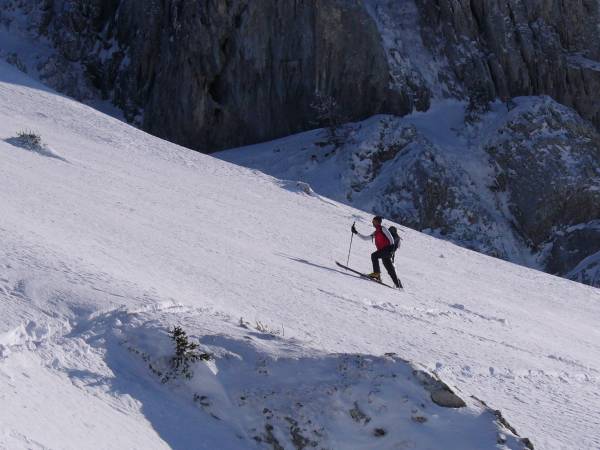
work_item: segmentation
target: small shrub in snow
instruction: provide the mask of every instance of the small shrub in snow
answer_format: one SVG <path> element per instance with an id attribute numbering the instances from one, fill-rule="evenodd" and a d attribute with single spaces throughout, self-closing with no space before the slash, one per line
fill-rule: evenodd
<path id="1" fill-rule="evenodd" d="M 427 418 L 423 416 L 419 415 L 413 415 L 412 417 L 411 415 L 411 420 L 417 423 L 423 424 L 423 423 L 427 422 Z"/>
<path id="2" fill-rule="evenodd" d="M 42 140 L 40 134 L 36 132 L 29 130 L 22 130 L 17 133 L 17 139 L 21 145 L 33 149 L 42 147 Z"/>
<path id="3" fill-rule="evenodd" d="M 183 377 L 190 380 L 193 376 L 193 372 L 191 367 L 195 362 L 202 361 L 207 361 L 211 359 L 212 355 L 208 353 L 199 351 L 199 344 L 190 342 L 188 337 L 184 330 L 180 327 L 176 326 L 169 333 L 170 337 L 175 345 L 175 356 L 171 357 L 169 370 L 162 374 L 162 383 L 165 383 L 174 378 Z"/>
<path id="4" fill-rule="evenodd" d="M 341 111 L 341 108 L 337 101 L 334 97 L 317 92 L 316 93 L 313 101 L 310 105 L 316 115 L 316 124 L 325 128 L 327 132 L 327 145 L 333 145 L 337 147 L 343 144 L 345 138 L 341 133 L 345 119 Z"/>
<path id="5" fill-rule="evenodd" d="M 6 142 L 16 147 L 24 149 L 38 154 L 42 156 L 53 158 L 66 162 L 69 162 L 46 145 L 43 141 L 39 133 L 28 129 L 23 129 L 18 132 L 16 136 L 3 140 Z"/>

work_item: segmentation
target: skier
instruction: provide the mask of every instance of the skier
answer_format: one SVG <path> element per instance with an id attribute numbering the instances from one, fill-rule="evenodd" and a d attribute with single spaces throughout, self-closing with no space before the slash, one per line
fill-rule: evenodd
<path id="1" fill-rule="evenodd" d="M 396 247 L 394 238 L 388 229 L 382 225 L 382 216 L 376 216 L 371 220 L 375 230 L 371 235 L 364 235 L 358 232 L 353 224 L 351 228 L 352 233 L 357 235 L 364 240 L 374 240 L 377 251 L 373 252 L 371 256 L 373 267 L 373 272 L 367 276 L 381 282 L 381 276 L 379 263 L 379 259 L 382 259 L 384 266 L 397 289 L 402 287 L 397 277 L 393 263 L 394 254 L 397 247 Z"/>

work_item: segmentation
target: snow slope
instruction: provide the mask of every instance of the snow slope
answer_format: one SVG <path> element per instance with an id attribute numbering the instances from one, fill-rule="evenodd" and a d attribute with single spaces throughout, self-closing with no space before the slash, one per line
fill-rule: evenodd
<path id="1" fill-rule="evenodd" d="M 595 253 L 595 197 L 586 204 L 583 198 L 568 192 L 598 192 L 599 169 L 596 131 L 573 111 L 548 97 L 518 97 L 508 105 L 498 101 L 492 103 L 488 112 L 477 114 L 477 120 L 468 120 L 467 103 L 449 99 L 435 102 L 426 112 L 415 112 L 403 117 L 381 115 L 339 127 L 335 141 L 327 129 L 314 130 L 268 142 L 219 152 L 217 156 L 224 160 L 262 171 L 275 177 L 308 183 L 317 193 L 350 205 L 400 222 L 431 235 L 449 240 L 462 246 L 513 262 L 594 285 L 596 267 L 591 257 L 589 265 L 582 260 Z M 588 239 L 569 237 L 576 245 L 564 243 L 566 233 L 576 225 L 578 230 L 588 230 Z M 562 201 L 568 206 L 558 208 Z"/>
<path id="2" fill-rule="evenodd" d="M 216 155 L 224 160 L 262 171 L 276 177 L 306 182 L 318 193 L 365 210 L 382 214 L 386 217 L 400 217 L 417 229 L 428 200 L 426 181 L 422 167 L 430 158 L 438 164 L 429 174 L 431 178 L 445 176 L 449 181 L 449 188 L 459 200 L 457 205 L 443 205 L 441 198 L 439 207 L 447 209 L 440 222 L 440 227 L 446 225 L 447 230 L 420 227 L 429 234 L 439 236 L 487 254 L 495 254 L 513 262 L 536 268 L 540 268 L 514 229 L 513 219 L 507 208 L 499 207 L 498 200 L 488 187 L 493 184 L 494 174 L 487 155 L 480 142 L 492 132 L 481 132 L 465 125 L 465 102 L 446 100 L 437 103 L 425 112 L 418 112 L 402 117 L 379 115 L 361 122 L 345 125 L 346 143 L 338 149 L 331 149 L 324 130 L 313 130 L 262 144 L 243 147 L 220 152 Z M 506 107 L 497 101 L 481 127 L 496 131 L 497 124 L 506 118 Z M 469 215 L 474 215 L 477 220 L 466 220 Z M 388 150 L 396 154 L 385 155 Z"/>
<path id="3" fill-rule="evenodd" d="M 600 400 L 600 294 L 598 290 L 478 254 L 405 228 L 397 264 L 406 292 L 393 291 L 338 270 L 333 262 L 347 258 L 350 223 L 367 232 L 370 215 L 321 197 L 296 185 L 164 142 L 51 91 L 6 64 L 0 63 L 0 444 L 1 448 L 300 448 L 318 445 L 329 448 L 523 448 L 521 444 L 476 397 L 502 412 L 509 423 L 541 449 L 600 448 Z M 167 329 L 180 324 L 215 359 L 194 365 L 194 378 L 162 384 L 148 366 L 164 368 L 171 350 Z M 442 386 L 429 371 L 437 374 L 467 402 L 466 409 L 443 409 L 432 402 L 429 394 Z M 39 153 L 15 144 L 15 135 L 23 128 L 39 132 L 45 144 Z M 353 242 L 350 265 L 368 271 L 370 243 Z"/>

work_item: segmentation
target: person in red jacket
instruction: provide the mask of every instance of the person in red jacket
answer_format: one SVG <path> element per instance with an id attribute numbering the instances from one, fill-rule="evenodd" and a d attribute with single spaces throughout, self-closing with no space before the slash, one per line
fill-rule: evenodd
<path id="1" fill-rule="evenodd" d="M 371 220 L 375 230 L 371 235 L 364 235 L 358 232 L 353 224 L 350 230 L 364 240 L 373 240 L 377 249 L 371 256 L 373 267 L 373 273 L 369 274 L 369 277 L 381 282 L 381 275 L 379 261 L 381 259 L 386 269 L 394 284 L 398 288 L 402 288 L 396 274 L 394 266 L 392 261 L 396 248 L 394 244 L 394 238 L 388 229 L 382 225 L 382 216 L 376 216 Z"/>

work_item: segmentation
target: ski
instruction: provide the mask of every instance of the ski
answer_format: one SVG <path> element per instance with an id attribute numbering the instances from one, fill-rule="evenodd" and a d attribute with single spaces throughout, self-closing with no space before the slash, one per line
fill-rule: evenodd
<path id="1" fill-rule="evenodd" d="M 363 273 L 349 267 L 342 264 L 337 261 L 335 261 L 338 266 L 342 268 L 358 275 L 363 278 L 367 279 L 371 281 L 382 285 L 387 287 L 391 289 L 395 289 L 396 290 L 397 289 L 381 281 L 376 280 Z M 400 289 L 404 289 L 401 286 Z"/>

